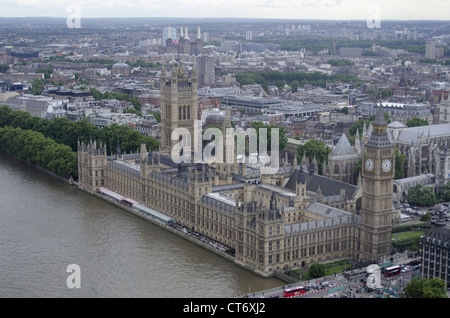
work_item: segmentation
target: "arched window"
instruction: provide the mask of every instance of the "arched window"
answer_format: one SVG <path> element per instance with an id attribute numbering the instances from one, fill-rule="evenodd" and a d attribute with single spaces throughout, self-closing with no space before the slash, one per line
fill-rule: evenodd
<path id="1" fill-rule="evenodd" d="M 187 119 L 191 119 L 190 116 L 190 105 L 188 105 L 187 108 Z"/>
<path id="2" fill-rule="evenodd" d="M 183 119 L 182 118 L 182 108 L 183 107 L 179 106 L 179 120 Z"/>
<path id="3" fill-rule="evenodd" d="M 185 121 L 186 117 L 186 106 L 183 106 L 183 118 Z"/>

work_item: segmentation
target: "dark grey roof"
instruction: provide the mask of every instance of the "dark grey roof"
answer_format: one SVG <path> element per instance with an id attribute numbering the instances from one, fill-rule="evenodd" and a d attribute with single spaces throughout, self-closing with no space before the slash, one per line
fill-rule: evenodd
<path id="1" fill-rule="evenodd" d="M 161 154 L 160 157 L 161 163 L 170 167 L 176 168 L 178 167 L 177 163 L 174 162 L 170 156 Z"/>
<path id="2" fill-rule="evenodd" d="M 37 99 L 19 96 L 15 96 L 7 99 L 7 100 L 4 104 L 11 108 L 11 109 L 16 111 L 18 110 L 22 110 L 24 106 L 27 112 L 31 114 L 32 116 L 43 117 L 43 113 L 46 113 L 49 105 L 47 99 L 41 99 L 40 101 L 38 96 Z"/>
<path id="3" fill-rule="evenodd" d="M 344 188 L 346 197 L 354 197 L 357 191 L 358 187 L 354 185 L 340 181 L 316 174 L 311 175 L 307 172 L 304 173 L 306 185 L 306 191 L 317 192 L 319 185 L 323 196 L 333 196 L 340 195 L 340 190 Z M 299 168 L 297 168 L 288 181 L 285 187 L 293 191 L 297 190 L 296 189 L 296 185 L 298 176 L 298 172 Z"/>
<path id="4" fill-rule="evenodd" d="M 391 147 L 391 142 L 387 134 L 385 135 L 378 135 L 372 134 L 368 141 L 366 142 L 365 146 L 370 146 L 378 148 L 386 148 Z"/>
<path id="5" fill-rule="evenodd" d="M 440 240 L 441 245 L 445 243 L 449 244 L 450 242 L 450 227 L 447 225 L 443 226 L 434 226 L 428 230 L 425 234 L 423 238 L 423 242 L 427 244 L 438 244 Z"/>
<path id="6" fill-rule="evenodd" d="M 350 154 L 354 152 L 354 148 L 351 145 L 348 139 L 345 134 L 346 133 L 343 133 L 340 138 L 338 142 L 331 152 L 333 154 L 331 155 L 346 154 Z"/>
<path id="7" fill-rule="evenodd" d="M 386 126 L 387 124 L 386 120 L 383 113 L 382 107 L 378 107 L 378 110 L 375 118 L 373 122 L 373 125 L 380 126 Z"/>
<path id="8" fill-rule="evenodd" d="M 347 212 L 343 210 L 325 205 L 320 203 L 314 202 L 312 202 L 306 209 L 306 210 L 323 216 L 327 218 L 339 217 L 344 216 L 349 216 L 351 212 Z"/>
<path id="9" fill-rule="evenodd" d="M 396 141 L 402 143 L 416 143 L 422 134 L 426 138 L 434 138 L 444 136 L 450 136 L 450 122 L 445 124 L 432 125 L 415 127 L 406 128 L 402 131 L 400 133 Z"/>
<path id="10" fill-rule="evenodd" d="M 213 186 L 212 188 L 212 192 L 218 192 L 230 190 L 240 189 L 244 187 L 244 183 L 236 183 L 238 184 L 233 184 L 217 186 Z"/>

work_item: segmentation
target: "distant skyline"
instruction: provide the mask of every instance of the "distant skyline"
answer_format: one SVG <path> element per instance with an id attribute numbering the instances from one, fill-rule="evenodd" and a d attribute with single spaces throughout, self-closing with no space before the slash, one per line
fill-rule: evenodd
<path id="1" fill-rule="evenodd" d="M 0 17 L 66 17 L 74 13 L 73 8 L 80 8 L 79 14 L 81 18 L 106 18 L 145 17 L 206 18 L 250 18 L 283 19 L 333 20 L 366 20 L 372 16 L 377 16 L 381 20 L 446 20 L 450 21 L 450 0 L 396 0 L 392 1 L 386 0 L 75 0 L 1 0 L 0 5 Z"/>

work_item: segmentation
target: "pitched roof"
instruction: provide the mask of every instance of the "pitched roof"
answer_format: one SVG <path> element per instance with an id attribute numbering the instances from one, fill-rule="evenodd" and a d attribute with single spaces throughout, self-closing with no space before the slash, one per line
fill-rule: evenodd
<path id="1" fill-rule="evenodd" d="M 426 138 L 430 137 L 430 138 L 442 136 L 450 136 L 450 122 L 445 124 L 423 126 L 406 128 L 400 132 L 396 141 L 402 143 L 406 143 L 417 142 L 419 137 L 423 134 Z"/>
<path id="2" fill-rule="evenodd" d="M 354 148 L 349 141 L 345 134 L 343 133 L 340 138 L 338 142 L 331 152 L 332 155 L 345 154 L 349 154 L 354 152 Z"/>
<path id="3" fill-rule="evenodd" d="M 351 213 L 340 209 L 328 206 L 320 203 L 314 202 L 312 202 L 306 209 L 306 210 L 323 216 L 327 218 L 338 217 L 345 216 L 349 216 L 350 214 Z"/>
<path id="4" fill-rule="evenodd" d="M 304 172 L 305 179 L 306 185 L 306 190 L 316 193 L 319 187 L 324 197 L 340 195 L 341 188 L 345 190 L 345 197 L 355 197 L 358 187 L 358 186 L 347 183 L 316 174 L 311 175 L 307 172 Z M 299 168 L 296 168 L 296 170 L 286 184 L 285 187 L 295 192 L 296 188 L 297 179 L 299 174 L 298 172 Z"/>

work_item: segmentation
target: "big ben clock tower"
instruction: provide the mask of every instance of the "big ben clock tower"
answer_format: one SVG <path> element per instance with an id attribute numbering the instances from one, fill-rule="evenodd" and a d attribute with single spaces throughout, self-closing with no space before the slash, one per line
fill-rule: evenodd
<path id="1" fill-rule="evenodd" d="M 390 255 L 392 229 L 392 225 L 393 209 L 392 210 L 393 195 L 394 161 L 395 159 L 394 148 L 389 139 L 386 132 L 387 124 L 380 106 L 376 116 L 372 124 L 373 130 L 371 137 L 366 143 L 364 147 L 362 169 L 363 184 L 361 218 L 360 261 L 378 261 L 381 257 Z"/>

